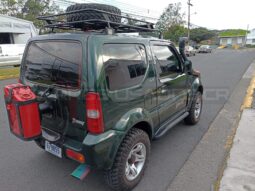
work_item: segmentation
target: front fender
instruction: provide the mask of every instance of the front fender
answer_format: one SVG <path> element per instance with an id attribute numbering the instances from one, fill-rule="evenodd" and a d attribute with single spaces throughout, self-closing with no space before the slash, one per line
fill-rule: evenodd
<path id="1" fill-rule="evenodd" d="M 150 128 L 150 130 L 152 133 L 153 135 L 153 123 L 151 118 L 149 112 L 142 108 L 136 108 L 129 111 L 121 117 L 122 118 L 118 121 L 113 129 L 115 130 L 128 132 L 131 128 L 140 122 L 146 122 L 149 124 Z"/>
<path id="2" fill-rule="evenodd" d="M 193 82 L 192 84 L 191 91 L 194 96 L 194 93 L 196 93 L 201 85 L 202 85 L 201 82 L 200 78 L 198 77 L 196 77 Z"/>
<path id="3" fill-rule="evenodd" d="M 194 81 L 193 81 L 191 86 L 191 90 L 189 94 L 189 98 L 188 109 L 190 108 L 192 102 L 195 95 L 197 91 L 201 91 L 202 95 L 203 93 L 203 86 L 201 82 L 201 79 L 198 77 L 194 77 Z"/>

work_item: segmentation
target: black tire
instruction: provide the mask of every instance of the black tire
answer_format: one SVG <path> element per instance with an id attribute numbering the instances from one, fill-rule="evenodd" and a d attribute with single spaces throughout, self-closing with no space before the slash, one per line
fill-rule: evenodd
<path id="1" fill-rule="evenodd" d="M 189 114 L 184 120 L 185 123 L 189 125 L 195 125 L 200 120 L 201 112 L 202 114 L 202 109 L 203 101 L 201 92 L 198 91 L 195 95 L 194 99 L 192 101 L 191 107 L 189 113 Z M 197 110 L 196 106 L 198 106 L 197 103 L 198 100 L 200 100 L 200 111 L 198 116 L 196 113 Z"/>
<path id="2" fill-rule="evenodd" d="M 124 191 L 130 190 L 134 188 L 140 181 L 144 174 L 145 169 L 148 162 L 148 158 L 150 153 L 150 142 L 148 134 L 142 130 L 141 129 L 133 128 L 128 133 L 121 144 L 119 148 L 113 165 L 111 169 L 107 171 L 105 171 L 105 177 L 106 181 L 108 184 L 113 190 Z M 134 180 L 128 180 L 127 176 L 126 175 L 126 163 L 128 160 L 129 155 L 131 151 L 136 145 L 141 143 L 145 146 L 146 150 L 145 162 L 140 172 Z"/>
<path id="3" fill-rule="evenodd" d="M 67 22 L 71 22 L 84 20 L 95 19 L 104 20 L 108 20 L 112 22 L 121 23 L 121 17 L 119 16 L 107 14 L 99 13 L 101 12 L 91 11 L 86 11 L 82 12 L 70 14 L 67 15 Z M 85 9 L 96 9 L 119 15 L 121 15 L 121 10 L 116 7 L 108 5 L 102 4 L 92 3 L 86 4 L 88 3 L 85 3 L 81 4 L 76 4 L 69 6 L 66 10 L 67 13 L 73 11 L 75 11 Z M 93 28 L 94 29 L 101 29 L 107 27 L 107 24 L 103 23 L 100 24 Z M 83 28 L 86 26 L 82 23 L 77 23 L 72 25 L 75 27 L 78 28 Z"/>

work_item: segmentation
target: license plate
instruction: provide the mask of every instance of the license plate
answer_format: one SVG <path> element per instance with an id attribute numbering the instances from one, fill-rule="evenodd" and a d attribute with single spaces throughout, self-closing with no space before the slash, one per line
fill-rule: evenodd
<path id="1" fill-rule="evenodd" d="M 55 145 L 50 143 L 47 141 L 45 141 L 45 150 L 50 153 L 60 158 L 62 158 L 62 149 L 59 147 Z"/>

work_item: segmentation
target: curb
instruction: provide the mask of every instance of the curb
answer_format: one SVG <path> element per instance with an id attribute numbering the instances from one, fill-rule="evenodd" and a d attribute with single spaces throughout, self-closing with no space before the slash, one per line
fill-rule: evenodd
<path id="1" fill-rule="evenodd" d="M 253 77 L 247 90 L 247 93 L 242 106 L 241 110 L 249 108 L 253 108 L 252 107 L 254 104 L 253 100 L 255 91 L 254 92 L 255 88 L 255 73 L 254 71 Z"/>
<path id="2" fill-rule="evenodd" d="M 14 78 L 18 78 L 20 74 L 20 67 L 7 67 L 9 68 L 2 67 L 4 68 L 0 67 L 0 80 L 5 80 Z"/>
<path id="3" fill-rule="evenodd" d="M 229 177 L 224 179 L 224 182 L 225 184 L 223 184 L 223 179 L 225 175 L 225 171 L 228 170 L 228 175 L 229 173 L 231 178 L 231 170 L 227 169 L 229 166 L 228 164 L 230 159 L 230 155 L 233 148 L 235 147 L 234 142 L 235 141 L 239 142 L 239 140 L 237 141 L 236 139 L 238 128 L 241 128 L 241 124 L 242 122 L 247 120 L 249 121 L 251 120 L 247 113 L 250 111 L 255 111 L 255 71 L 254 69 L 252 76 L 253 76 L 250 82 L 250 84 L 248 88 L 247 87 L 246 95 L 244 99 L 243 103 L 241 107 L 241 114 L 240 119 L 237 124 L 234 132 L 233 135 L 229 141 L 229 145 L 228 154 L 223 164 L 223 166 L 219 174 L 218 180 L 216 182 L 215 186 L 215 191 L 223 191 L 227 185 L 226 184 L 225 182 L 227 182 L 229 181 Z M 254 60 L 252 64 L 255 65 L 255 61 Z M 229 190 L 230 191 L 230 188 L 226 188 Z M 244 187 L 246 186 L 248 185 L 244 185 Z M 236 183 L 231 183 L 234 184 Z M 247 188 L 249 191 L 248 187 Z"/>
<path id="4" fill-rule="evenodd" d="M 19 75 L 9 75 L 11 76 L 3 77 L 0 76 L 0 80 L 5 80 L 12 79 L 19 78 Z"/>

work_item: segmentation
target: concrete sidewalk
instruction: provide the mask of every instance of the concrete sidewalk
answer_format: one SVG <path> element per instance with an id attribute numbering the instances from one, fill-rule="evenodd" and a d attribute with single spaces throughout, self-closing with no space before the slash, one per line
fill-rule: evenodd
<path id="1" fill-rule="evenodd" d="M 235 137 L 228 161 L 227 160 L 227 165 L 222 178 L 219 191 L 255 191 L 255 109 L 244 109 L 242 115 Z"/>
<path id="2" fill-rule="evenodd" d="M 233 143 L 227 163 L 222 177 L 220 186 L 219 191 L 255 191 L 255 91 L 254 93 L 255 87 L 255 77 L 254 77 L 247 92 L 247 95 L 244 104 L 244 108 L 234 139 Z"/>

